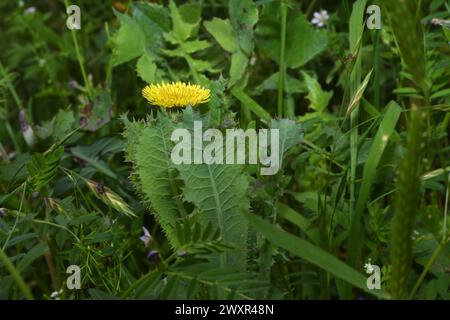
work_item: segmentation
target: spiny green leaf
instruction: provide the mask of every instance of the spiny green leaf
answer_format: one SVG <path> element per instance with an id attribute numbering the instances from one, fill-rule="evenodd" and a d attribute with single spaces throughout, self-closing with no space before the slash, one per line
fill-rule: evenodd
<path id="1" fill-rule="evenodd" d="M 201 221 L 205 223 L 211 222 L 214 227 L 220 229 L 221 238 L 225 242 L 236 246 L 236 249 L 220 256 L 220 264 L 223 266 L 227 265 L 240 268 L 244 268 L 246 259 L 245 246 L 247 239 L 247 223 L 241 212 L 243 210 L 247 210 L 249 206 L 249 202 L 246 196 L 248 185 L 247 177 L 243 174 L 242 167 L 237 165 L 215 164 L 182 164 L 177 166 L 185 185 L 183 189 L 185 199 L 190 202 L 194 203 L 200 211 Z M 185 110 L 184 115 L 183 127 L 191 131 L 193 130 L 193 121 L 198 121 L 201 119 L 190 108 Z"/>
<path id="2" fill-rule="evenodd" d="M 170 120 L 165 116 L 160 113 L 156 119 L 151 119 L 143 128 L 139 126 L 132 127 L 128 126 L 128 135 L 133 138 L 128 140 L 128 143 L 136 143 L 135 147 L 129 145 L 127 148 L 130 152 L 129 159 L 134 162 L 134 166 L 137 188 L 148 205 L 151 209 L 167 236 L 171 244 L 175 247 L 179 247 L 179 242 L 173 230 L 178 217 L 180 217 L 179 196 L 174 193 L 174 180 L 172 164 L 170 159 L 170 155 L 172 148 L 172 142 L 170 139 L 173 129 L 173 125 Z M 136 140 L 138 132 L 140 132 L 140 137 Z"/>

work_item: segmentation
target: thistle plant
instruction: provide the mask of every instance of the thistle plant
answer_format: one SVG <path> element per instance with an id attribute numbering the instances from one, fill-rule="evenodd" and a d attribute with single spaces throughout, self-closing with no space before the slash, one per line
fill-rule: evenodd
<path id="1" fill-rule="evenodd" d="M 139 193 L 158 221 L 175 251 L 183 248 L 185 244 L 177 231 L 178 225 L 185 223 L 193 216 L 205 229 L 209 223 L 217 229 L 221 240 L 233 246 L 235 250 L 230 254 L 221 253 L 217 260 L 221 266 L 227 265 L 243 269 L 245 264 L 245 251 L 247 228 L 247 221 L 239 210 L 246 210 L 249 205 L 246 195 L 248 183 L 241 166 L 229 166 L 222 164 L 175 165 L 171 161 L 170 157 L 173 146 L 171 135 L 175 128 L 182 127 L 192 131 L 195 120 L 208 124 L 207 119 L 203 119 L 189 107 L 182 114 L 182 119 L 179 123 L 171 119 L 169 115 L 160 112 L 143 122 L 131 122 L 125 119 L 128 158 L 133 164 L 133 180 Z M 144 88 L 143 95 L 150 103 L 166 108 L 193 106 L 210 101 L 210 91 L 202 87 L 178 82 L 169 84 L 150 85 Z M 195 209 L 189 213 L 186 208 L 188 202 L 195 205 Z"/>

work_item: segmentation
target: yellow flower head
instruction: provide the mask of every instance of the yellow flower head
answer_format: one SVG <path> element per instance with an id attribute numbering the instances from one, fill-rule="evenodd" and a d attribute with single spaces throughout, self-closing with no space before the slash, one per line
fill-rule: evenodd
<path id="1" fill-rule="evenodd" d="M 142 91 L 143 96 L 152 104 L 167 108 L 178 107 L 195 106 L 202 103 L 208 102 L 210 99 L 210 90 L 197 85 L 193 85 L 180 82 L 173 82 L 170 84 L 165 83 L 146 86 Z"/>

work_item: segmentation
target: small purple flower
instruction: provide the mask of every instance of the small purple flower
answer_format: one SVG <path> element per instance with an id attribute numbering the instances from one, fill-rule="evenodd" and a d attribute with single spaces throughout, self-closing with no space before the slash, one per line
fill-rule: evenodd
<path id="1" fill-rule="evenodd" d="M 21 131 L 24 139 L 28 146 L 32 147 L 33 146 L 35 141 L 34 136 L 34 132 L 32 128 L 29 124 L 24 110 L 19 111 L 19 122 Z"/>
<path id="2" fill-rule="evenodd" d="M 152 238 L 148 230 L 143 226 L 142 229 L 144 234 L 139 238 L 143 243 L 144 241 L 145 246 L 148 246 L 149 242 L 153 239 Z"/>
<path id="3" fill-rule="evenodd" d="M 26 132 L 28 130 L 29 126 L 26 116 L 25 112 L 22 109 L 19 113 L 19 122 L 21 130 L 21 132 Z"/>
<path id="4" fill-rule="evenodd" d="M 183 250 L 182 250 L 178 252 L 178 256 L 181 257 L 185 257 L 187 254 L 187 252 Z"/>
<path id="5" fill-rule="evenodd" d="M 156 250 L 152 250 L 148 253 L 147 258 L 151 263 L 157 263 L 159 260 L 159 252 Z"/>

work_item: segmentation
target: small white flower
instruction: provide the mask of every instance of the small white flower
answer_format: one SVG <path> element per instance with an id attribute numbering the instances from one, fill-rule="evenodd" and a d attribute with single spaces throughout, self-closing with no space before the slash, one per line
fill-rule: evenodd
<path id="1" fill-rule="evenodd" d="M 63 292 L 63 291 L 61 288 L 59 291 L 55 291 L 51 293 L 50 297 L 55 300 L 60 300 L 60 297 L 59 297 Z"/>
<path id="2" fill-rule="evenodd" d="M 371 259 L 369 258 L 367 262 L 364 266 L 365 272 L 368 274 L 372 274 L 374 271 L 374 269 L 371 263 Z"/>
<path id="3" fill-rule="evenodd" d="M 39 67 L 43 67 L 46 63 L 46 60 L 44 59 L 39 59 L 38 62 Z"/>
<path id="4" fill-rule="evenodd" d="M 313 17 L 312 21 L 311 19 L 312 24 L 319 26 L 317 27 L 322 27 L 326 24 L 329 19 L 329 16 L 327 11 L 326 10 L 322 10 L 319 12 L 314 12 Z"/>
<path id="5" fill-rule="evenodd" d="M 28 7 L 24 12 L 25 14 L 29 14 L 30 15 L 36 13 L 36 7 Z"/>

